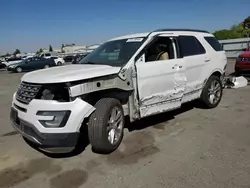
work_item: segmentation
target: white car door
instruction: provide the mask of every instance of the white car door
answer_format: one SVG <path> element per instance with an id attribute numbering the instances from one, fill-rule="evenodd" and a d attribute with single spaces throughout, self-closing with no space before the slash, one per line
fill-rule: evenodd
<path id="1" fill-rule="evenodd" d="M 140 116 L 144 117 L 170 110 L 180 107 L 185 88 L 186 88 L 185 61 L 183 58 L 177 58 L 176 54 L 176 47 L 173 41 L 173 57 L 172 59 L 153 61 L 145 62 L 145 54 L 141 56 L 136 63 L 137 77 L 137 83 L 139 99 Z"/>

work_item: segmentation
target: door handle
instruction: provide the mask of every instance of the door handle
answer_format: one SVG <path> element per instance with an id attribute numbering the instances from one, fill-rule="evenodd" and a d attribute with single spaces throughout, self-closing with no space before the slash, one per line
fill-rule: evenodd
<path id="1" fill-rule="evenodd" d="M 206 57 L 205 60 L 205 62 L 209 62 L 210 60 L 210 58 Z"/>
<path id="2" fill-rule="evenodd" d="M 171 68 L 174 69 L 179 65 L 176 64 Z"/>
<path id="3" fill-rule="evenodd" d="M 180 65 L 175 64 L 172 68 L 173 69 L 175 69 L 177 67 L 182 68 L 184 66 Z"/>

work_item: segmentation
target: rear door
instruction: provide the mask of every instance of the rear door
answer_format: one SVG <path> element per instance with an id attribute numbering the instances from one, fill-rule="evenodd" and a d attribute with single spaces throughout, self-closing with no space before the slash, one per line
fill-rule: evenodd
<path id="1" fill-rule="evenodd" d="M 205 36 L 204 38 L 205 40 L 208 44 L 208 48 L 210 48 L 211 52 L 211 58 L 210 56 L 211 61 L 211 65 L 212 69 L 218 69 L 224 70 L 227 63 L 227 58 L 226 53 L 223 48 L 223 47 L 219 42 L 214 36 Z"/>
<path id="2" fill-rule="evenodd" d="M 179 46 L 180 44 L 180 49 L 182 56 L 185 60 L 186 64 L 186 74 L 187 84 L 186 88 L 185 93 L 186 96 L 190 95 L 193 95 L 193 97 L 190 98 L 197 98 L 199 94 L 203 86 L 204 81 L 203 77 L 204 69 L 205 65 L 210 61 L 210 58 L 207 53 L 205 49 L 202 45 L 200 41 L 195 36 L 187 35 L 180 35 L 178 38 Z"/>

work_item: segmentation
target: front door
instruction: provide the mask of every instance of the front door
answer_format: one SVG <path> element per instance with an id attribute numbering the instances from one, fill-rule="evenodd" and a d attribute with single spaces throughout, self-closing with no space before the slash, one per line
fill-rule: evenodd
<path id="1" fill-rule="evenodd" d="M 139 99 L 140 116 L 144 117 L 178 108 L 181 106 L 181 102 L 186 86 L 186 71 L 185 60 L 182 58 L 177 58 L 176 47 L 174 38 L 164 36 L 166 37 L 158 37 L 147 46 L 145 50 L 145 54 L 142 55 L 136 63 L 137 75 L 137 85 L 138 89 Z"/>

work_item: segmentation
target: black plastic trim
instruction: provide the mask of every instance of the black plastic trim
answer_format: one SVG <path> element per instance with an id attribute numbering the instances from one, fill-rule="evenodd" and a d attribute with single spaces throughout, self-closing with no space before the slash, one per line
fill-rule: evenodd
<path id="1" fill-rule="evenodd" d="M 14 107 L 19 110 L 26 113 L 27 111 L 27 109 L 25 108 L 23 108 L 19 106 L 14 103 Z"/>
<path id="2" fill-rule="evenodd" d="M 172 32 L 177 31 L 183 31 L 196 32 L 207 33 L 211 33 L 205 30 L 193 29 L 183 29 L 179 28 L 181 29 L 159 29 L 152 32 L 164 32 L 165 31 L 170 32 L 174 31 Z M 150 35 L 152 33 L 151 31 Z"/>
<path id="3" fill-rule="evenodd" d="M 61 124 L 57 127 L 64 127 L 66 124 L 68 120 L 71 113 L 72 112 L 68 110 L 66 111 L 39 111 L 35 114 L 38 115 L 42 115 L 39 113 L 48 112 L 66 112 L 64 117 L 63 118 Z M 45 122 L 47 121 L 44 120 L 39 120 L 39 121 L 44 127 L 49 128 L 56 128 L 54 127 L 50 127 L 46 126 Z"/>

